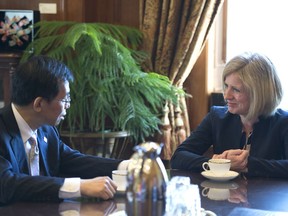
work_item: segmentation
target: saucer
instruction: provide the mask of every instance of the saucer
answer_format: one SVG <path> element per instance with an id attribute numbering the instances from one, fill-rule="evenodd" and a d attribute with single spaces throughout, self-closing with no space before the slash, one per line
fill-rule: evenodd
<path id="1" fill-rule="evenodd" d="M 201 183 L 202 188 L 203 187 L 210 188 L 227 189 L 236 189 L 240 186 L 238 184 L 232 181 L 226 181 L 228 182 L 222 181 L 216 181 L 218 182 L 211 180 L 206 180 Z"/>
<path id="2" fill-rule="evenodd" d="M 204 208 L 201 208 L 201 214 L 199 215 L 204 216 L 217 216 L 215 213 L 209 210 L 205 210 Z"/>
<path id="3" fill-rule="evenodd" d="M 235 178 L 240 174 L 234 171 L 230 171 L 223 176 L 215 176 L 215 174 L 213 172 L 209 171 L 204 171 L 200 173 L 202 174 L 200 175 L 202 175 L 207 178 L 211 180 L 218 181 L 227 181 Z"/>

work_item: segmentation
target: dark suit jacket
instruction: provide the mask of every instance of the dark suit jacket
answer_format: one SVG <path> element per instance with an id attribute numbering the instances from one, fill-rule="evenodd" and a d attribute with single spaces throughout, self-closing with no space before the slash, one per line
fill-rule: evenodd
<path id="1" fill-rule="evenodd" d="M 172 157 L 171 162 L 172 168 L 202 172 L 202 163 L 210 159 L 202 155 L 209 149 L 210 146 L 213 146 L 213 152 L 216 154 L 220 154 L 224 151 L 230 149 L 241 149 L 242 147 L 241 139 L 242 135 L 242 124 L 239 115 L 236 115 L 229 113 L 227 107 L 212 107 L 210 113 L 208 113 L 201 123 L 181 145 L 180 144 Z M 248 159 L 248 175 L 255 176 L 277 177 L 288 178 L 288 113 L 280 109 L 278 109 L 274 115 L 266 118 L 260 117 L 258 122 L 253 125 L 253 133 L 250 138 L 251 142 L 250 153 Z"/>
<path id="2" fill-rule="evenodd" d="M 92 178 L 98 176 L 111 176 L 112 170 L 116 169 L 121 161 L 117 160 L 81 154 L 80 152 L 72 149 L 61 141 L 57 129 L 51 126 L 43 126 L 37 130 L 40 155 L 40 164 L 41 176 L 29 176 L 28 165 L 24 146 L 16 120 L 13 114 L 11 105 L 0 110 L 0 203 L 6 203 L 21 200 L 34 200 L 38 201 L 45 200 L 57 200 L 60 187 L 63 185 L 64 177 L 71 177 Z"/>

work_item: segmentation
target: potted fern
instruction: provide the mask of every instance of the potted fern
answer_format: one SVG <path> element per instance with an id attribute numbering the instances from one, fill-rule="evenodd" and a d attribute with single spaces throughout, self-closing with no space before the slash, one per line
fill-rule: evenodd
<path id="1" fill-rule="evenodd" d="M 35 24 L 37 30 L 36 39 L 27 48 L 28 50 L 33 48 L 34 52 L 30 53 L 26 52 L 22 58 L 22 62 L 33 55 L 45 54 L 65 62 L 72 71 L 75 77 L 75 82 L 70 85 L 72 102 L 65 123 L 71 132 L 80 131 L 102 131 L 106 130 L 117 131 L 128 131 L 132 136 L 136 142 L 143 141 L 147 137 L 152 135 L 159 130 L 160 119 L 160 115 L 162 108 L 167 100 L 176 102 L 178 90 L 172 86 L 168 78 L 164 76 L 151 72 L 147 73 L 141 70 L 140 61 L 144 55 L 138 50 L 142 37 L 141 33 L 136 29 L 124 26 L 100 23 L 82 23 L 62 21 L 42 21 Z"/>

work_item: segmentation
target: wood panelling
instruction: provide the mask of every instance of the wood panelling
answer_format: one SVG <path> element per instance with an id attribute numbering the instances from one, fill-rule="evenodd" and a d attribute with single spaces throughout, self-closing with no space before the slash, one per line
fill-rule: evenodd
<path id="1" fill-rule="evenodd" d="M 64 5 L 65 10 L 64 15 L 64 20 L 70 21 L 85 22 L 86 22 L 85 17 L 85 6 L 86 8 L 85 1 L 83 0 L 62 0 Z"/>
<path id="2" fill-rule="evenodd" d="M 95 22 L 93 21 L 99 22 L 110 23 L 114 24 L 125 25 L 138 28 L 139 26 L 139 0 L 86 0 L 85 5 L 85 20 L 88 22 Z"/>
<path id="3" fill-rule="evenodd" d="M 50 21 L 55 20 L 62 20 L 84 22 L 101 22 L 124 25 L 139 28 L 139 1 L 135 0 L 0 0 L 0 9 L 16 9 L 35 10 L 39 10 L 39 3 L 57 3 L 57 14 L 41 14 L 41 20 L 46 20 Z"/>
<path id="4" fill-rule="evenodd" d="M 57 5 L 57 14 L 41 14 L 40 18 L 42 19 L 40 20 L 50 20 L 48 21 L 57 20 L 65 20 L 65 13 L 67 13 L 67 11 L 65 11 L 64 5 L 64 0 L 44 0 L 46 1 L 40 0 L 25 0 L 27 1 L 21 0 L 1 0 L 0 3 L 0 9 L 10 9 L 29 10 L 39 10 L 39 3 L 56 3 Z"/>

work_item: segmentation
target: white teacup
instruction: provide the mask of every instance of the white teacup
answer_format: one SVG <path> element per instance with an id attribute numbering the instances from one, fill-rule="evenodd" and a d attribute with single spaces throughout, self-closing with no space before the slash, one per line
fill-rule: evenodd
<path id="1" fill-rule="evenodd" d="M 227 159 L 211 159 L 207 162 L 205 162 L 202 164 L 202 168 L 206 171 L 210 171 L 216 176 L 224 176 L 225 174 L 229 172 L 231 165 L 231 160 Z"/>
<path id="2" fill-rule="evenodd" d="M 112 177 L 113 181 L 115 181 L 117 185 L 117 190 L 120 191 L 125 191 L 127 186 L 127 172 L 128 174 L 127 170 L 113 170 L 112 173 Z"/>

